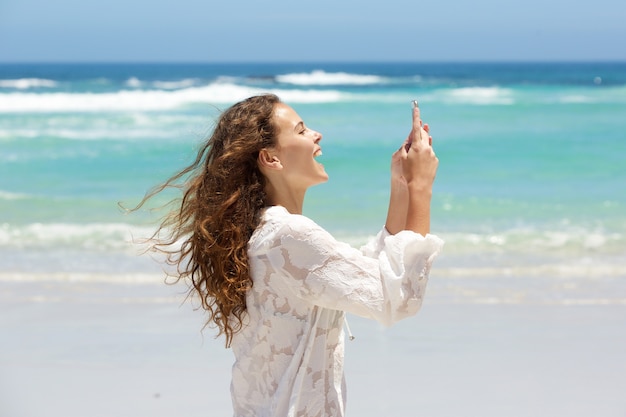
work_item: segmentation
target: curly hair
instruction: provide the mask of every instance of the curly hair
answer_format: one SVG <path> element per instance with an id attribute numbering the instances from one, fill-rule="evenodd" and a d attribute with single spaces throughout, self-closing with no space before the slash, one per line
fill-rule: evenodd
<path id="1" fill-rule="evenodd" d="M 259 224 L 261 210 L 268 205 L 265 187 L 266 181 L 257 164 L 258 155 L 262 149 L 274 146 L 277 130 L 273 117 L 275 105 L 281 102 L 277 96 L 268 94 L 248 98 L 234 105 L 221 114 L 211 135 L 199 150 L 195 161 L 183 170 L 149 192 L 135 209 L 141 207 L 147 200 L 167 188 L 182 188 L 182 198 L 175 200 L 176 208 L 164 217 L 156 232 L 150 238 L 152 250 L 165 254 L 167 263 L 176 267 L 176 282 L 184 280 L 189 282 L 189 295 L 197 295 L 208 314 L 206 325 L 214 325 L 220 330 L 217 336 L 226 335 L 226 348 L 230 346 L 234 334 L 241 329 L 243 317 L 246 310 L 246 293 L 252 287 L 247 252 L 248 241 Z"/>

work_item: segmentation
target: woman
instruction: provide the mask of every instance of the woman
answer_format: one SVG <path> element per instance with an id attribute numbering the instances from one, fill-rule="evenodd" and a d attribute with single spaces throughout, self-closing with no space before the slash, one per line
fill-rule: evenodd
<path id="1" fill-rule="evenodd" d="M 155 236 L 154 249 L 168 254 L 168 262 L 178 267 L 178 278 L 190 281 L 190 294 L 200 297 L 209 317 L 207 324 L 216 326 L 235 356 L 231 388 L 234 416 L 343 416 L 345 407 L 345 391 L 343 371 L 344 335 L 343 331 L 344 311 L 375 319 L 387 325 L 416 313 L 421 305 L 431 264 L 444 242 L 429 233 L 432 186 L 438 163 L 432 148 L 427 125 L 422 128 L 418 108 L 413 109 L 413 126 L 409 136 L 392 158 L 391 198 L 385 228 L 361 252 L 337 241 L 322 228 L 301 214 L 305 193 L 309 187 L 327 181 L 328 175 L 315 158 L 321 154 L 321 134 L 308 128 L 295 111 L 272 94 L 248 98 L 234 105 L 221 115 L 212 135 L 199 152 L 195 162 L 148 195 L 146 199 L 184 178 L 184 194 L 177 209 L 164 220 Z M 166 238 L 157 238 L 165 229 L 170 231 Z M 182 240 L 182 247 L 173 244 Z"/>

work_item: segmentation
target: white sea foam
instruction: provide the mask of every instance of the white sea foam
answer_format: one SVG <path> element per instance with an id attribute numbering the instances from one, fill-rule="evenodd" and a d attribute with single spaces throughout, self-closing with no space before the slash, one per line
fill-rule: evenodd
<path id="1" fill-rule="evenodd" d="M 59 114 L 50 115 L 44 119 L 38 118 L 31 119 L 27 122 L 17 122 L 0 129 L 0 140 L 28 140 L 36 138 L 58 138 L 72 140 L 113 140 L 169 138 L 177 138 L 184 134 L 198 134 L 194 131 L 198 126 L 207 127 L 207 118 L 205 114 L 137 112 L 127 112 L 113 117 L 109 114 L 90 114 L 87 119 L 84 114 L 77 115 Z M 0 160 L 12 159 L 9 151 L 0 153 Z M 50 149 L 46 154 L 54 152 Z M 26 152 L 21 154 L 26 156 Z"/>
<path id="2" fill-rule="evenodd" d="M 15 139 L 28 139 L 45 137 L 58 138 L 73 140 L 87 140 L 120 139 L 122 140 L 147 138 L 151 139 L 162 138 L 171 138 L 174 133 L 165 129 L 159 129 L 153 126 L 152 128 L 147 127 L 141 128 L 127 128 L 123 129 L 111 127 L 109 128 L 86 129 L 82 130 L 68 128 L 66 129 L 12 129 L 9 131 L 0 131 L 0 138 L 5 137 L 9 137 Z M 0 155 L 0 160 L 5 160 L 4 155 Z"/>
<path id="3" fill-rule="evenodd" d="M 0 200 L 18 200 L 25 199 L 29 197 L 27 194 L 9 192 L 0 190 Z"/>
<path id="4" fill-rule="evenodd" d="M 556 236 L 552 242 L 537 235 L 539 245 L 528 235 L 521 243 L 520 238 L 506 232 L 499 234 L 441 234 L 447 244 L 432 273 L 438 281 L 449 280 L 446 293 L 454 293 L 455 284 L 464 287 L 463 291 L 452 295 L 480 303 L 510 303 L 526 301 L 529 297 L 538 299 L 542 302 L 583 303 L 598 296 L 598 292 L 583 294 L 578 288 L 589 289 L 588 281 L 596 282 L 626 277 L 626 267 L 622 258 L 624 243 L 621 237 L 609 234 L 591 233 L 587 241 L 577 238 L 577 252 L 585 256 L 572 256 L 573 252 L 550 249 L 551 245 L 567 246 L 572 237 Z M 0 251 L 11 256 L 0 260 L 4 269 L 0 274 L 0 280 L 109 281 L 122 282 L 145 282 L 161 272 L 161 264 L 152 260 L 152 256 L 139 256 L 147 247 L 140 242 L 154 232 L 153 228 L 121 223 L 72 224 L 68 223 L 36 223 L 19 226 L 0 223 Z M 567 298 L 553 300 L 544 292 L 534 294 L 530 282 L 507 281 L 505 289 L 518 288 L 523 293 L 517 294 L 507 290 L 489 302 L 495 289 L 502 288 L 503 280 L 526 279 L 536 279 L 542 285 L 563 286 L 569 294 Z M 467 288 L 466 279 L 493 280 L 499 284 L 491 286 L 479 285 L 475 288 Z M 366 236 L 338 237 L 358 248 L 367 240 Z M 602 250 L 611 245 L 611 240 L 622 245 L 616 250 Z M 15 265 L 30 264 L 35 258 L 38 265 L 14 269 Z M 613 297 L 610 302 L 619 302 Z M 110 274 L 116 277 L 105 278 Z"/>
<path id="5" fill-rule="evenodd" d="M 191 78 L 174 81 L 153 81 L 149 82 L 143 81 L 135 77 L 129 77 L 124 84 L 128 87 L 136 89 L 141 88 L 146 86 L 150 86 L 158 89 L 167 90 L 171 90 L 182 89 L 191 87 L 195 86 L 199 80 Z"/>
<path id="6" fill-rule="evenodd" d="M 19 138 L 32 138 L 40 136 L 39 130 L 35 129 L 23 128 L 17 129 L 0 129 L 0 138 L 8 138 L 12 139 Z"/>
<path id="7" fill-rule="evenodd" d="M 8 79 L 0 80 L 0 88 L 26 89 L 33 88 L 39 88 L 43 87 L 50 88 L 56 87 L 58 83 L 52 80 L 45 79 L 31 78 L 24 78 L 20 79 Z"/>
<path id="8" fill-rule="evenodd" d="M 321 86 L 336 85 L 367 85 L 384 83 L 388 80 L 384 77 L 373 75 L 354 74 L 343 72 L 327 72 L 320 70 L 315 70 L 308 73 L 296 73 L 280 75 L 276 76 L 276 80 L 282 83 L 297 85 L 305 85 L 310 86 L 317 85 Z"/>
<path id="9" fill-rule="evenodd" d="M 139 79 L 135 77 L 130 77 L 125 83 L 126 86 L 133 88 L 139 88 L 144 84 Z"/>
<path id="10" fill-rule="evenodd" d="M 440 99 L 447 103 L 456 104 L 491 105 L 510 105 L 515 103 L 513 96 L 513 91 L 509 89 L 498 87 L 464 87 L 455 89 L 439 90 L 432 94 L 433 99 Z"/>
<path id="11" fill-rule="evenodd" d="M 4 223 L 0 225 L 0 247 L 20 249 L 43 248 L 54 248 L 67 247 L 94 250 L 137 250 L 138 246 L 133 248 L 133 242 L 150 236 L 153 230 L 149 228 L 144 228 L 122 223 L 101 223 L 79 224 L 57 223 L 35 223 L 19 226 Z"/>
<path id="12" fill-rule="evenodd" d="M 482 250 L 492 251 L 499 250 L 514 251 L 518 253 L 531 253 L 540 254 L 544 253 L 561 254 L 583 254 L 589 251 L 607 251 L 611 253 L 626 247 L 626 237 L 618 231 L 589 230 L 585 228 L 571 227 L 561 230 L 509 229 L 495 233 L 452 233 L 444 235 L 450 250 L 461 253 Z"/>
<path id="13" fill-rule="evenodd" d="M 197 84 L 197 79 L 184 79 L 177 81 L 156 81 L 152 82 L 152 86 L 159 89 L 170 90 L 178 89 L 187 88 L 191 87 Z"/>
<path id="14" fill-rule="evenodd" d="M 306 90 L 284 90 L 278 89 L 268 90 L 223 83 L 216 83 L 205 86 L 189 88 L 171 91 L 158 90 L 154 91 L 134 90 L 125 90 L 113 93 L 52 93 L 44 94 L 18 93 L 0 94 L 0 113 L 37 112 L 69 112 L 126 111 L 156 111 L 169 110 L 191 104 L 213 104 L 232 103 L 253 95 L 270 92 L 277 94 L 286 101 L 293 103 L 305 103 L 334 102 L 342 99 L 342 94 L 336 91 Z"/>
<path id="15" fill-rule="evenodd" d="M 582 259 L 586 256 L 604 255 L 609 256 L 622 253 L 626 245 L 626 237 L 622 232 L 614 230 L 596 230 L 579 227 L 572 227 L 561 230 L 536 230 L 532 228 L 504 230 L 490 233 L 441 233 L 446 243 L 446 253 L 452 256 L 462 256 L 473 253 L 512 253 L 528 256 L 554 256 L 559 258 L 576 255 L 577 259 Z M 123 223 L 34 223 L 23 225 L 13 225 L 8 223 L 0 224 L 0 246 L 20 248 L 37 247 L 52 247 L 62 245 L 80 248 L 111 249 L 126 247 L 133 237 L 141 239 L 150 235 L 154 229 Z M 369 236 L 344 234 L 339 233 L 336 237 L 357 247 L 367 242 Z M 0 199 L 11 200 L 32 198 L 27 194 L 4 191 L 0 190 Z"/>

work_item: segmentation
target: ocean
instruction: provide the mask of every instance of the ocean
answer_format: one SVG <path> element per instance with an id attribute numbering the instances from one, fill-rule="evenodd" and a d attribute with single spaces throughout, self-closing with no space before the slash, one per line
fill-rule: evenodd
<path id="1" fill-rule="evenodd" d="M 508 274 L 626 278 L 626 63 L 268 63 L 256 64 L 0 64 L 0 252 L 0 270 L 4 275 L 74 273 L 87 280 L 103 274 L 122 274 L 132 281 L 157 270 L 152 260 L 138 256 L 139 249 L 132 241 L 149 234 L 162 212 L 147 210 L 127 216 L 117 205 L 134 206 L 148 190 L 189 163 L 221 110 L 247 96 L 272 91 L 297 110 L 309 126 L 323 133 L 324 163 L 331 181 L 310 189 L 305 202 L 305 213 L 341 239 L 360 246 L 382 226 L 387 206 L 389 157 L 410 131 L 410 101 L 418 98 L 425 123 L 429 123 L 440 164 L 433 197 L 432 231 L 447 240 L 440 264 L 446 274 L 469 276 Z M 155 207 L 173 196 L 169 194 L 156 199 Z"/>
<path id="2" fill-rule="evenodd" d="M 310 127 L 323 133 L 321 160 L 330 176 L 329 182 L 309 189 L 303 212 L 342 240 L 360 246 L 383 226 L 387 209 L 390 157 L 407 136 L 411 125 L 411 100 L 418 99 L 424 120 L 429 124 L 440 163 L 432 203 L 432 232 L 447 241 L 431 272 L 425 303 L 419 315 L 388 329 L 357 317 L 348 317 L 356 339 L 345 346 L 349 416 L 611 416 L 625 416 L 626 336 L 626 63 L 616 63 L 310 63 L 238 64 L 0 64 L 0 329 L 0 416 L 206 416 L 231 415 L 228 387 L 233 357 L 209 328 L 200 335 L 204 316 L 184 300 L 184 287 L 164 285 L 163 267 L 136 242 L 149 235 L 164 212 L 158 208 L 177 195 L 166 192 L 142 210 L 127 215 L 118 204 L 131 208 L 151 189 L 191 162 L 221 109 L 251 95 L 272 91 L 293 107 Z"/>

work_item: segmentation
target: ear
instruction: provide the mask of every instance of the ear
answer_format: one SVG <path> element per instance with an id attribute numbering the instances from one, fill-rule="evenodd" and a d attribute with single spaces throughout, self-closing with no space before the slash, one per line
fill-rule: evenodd
<path id="1" fill-rule="evenodd" d="M 258 161 L 259 166 L 262 168 L 277 170 L 283 169 L 283 167 L 278 158 L 274 155 L 269 150 L 264 148 L 259 152 Z"/>

